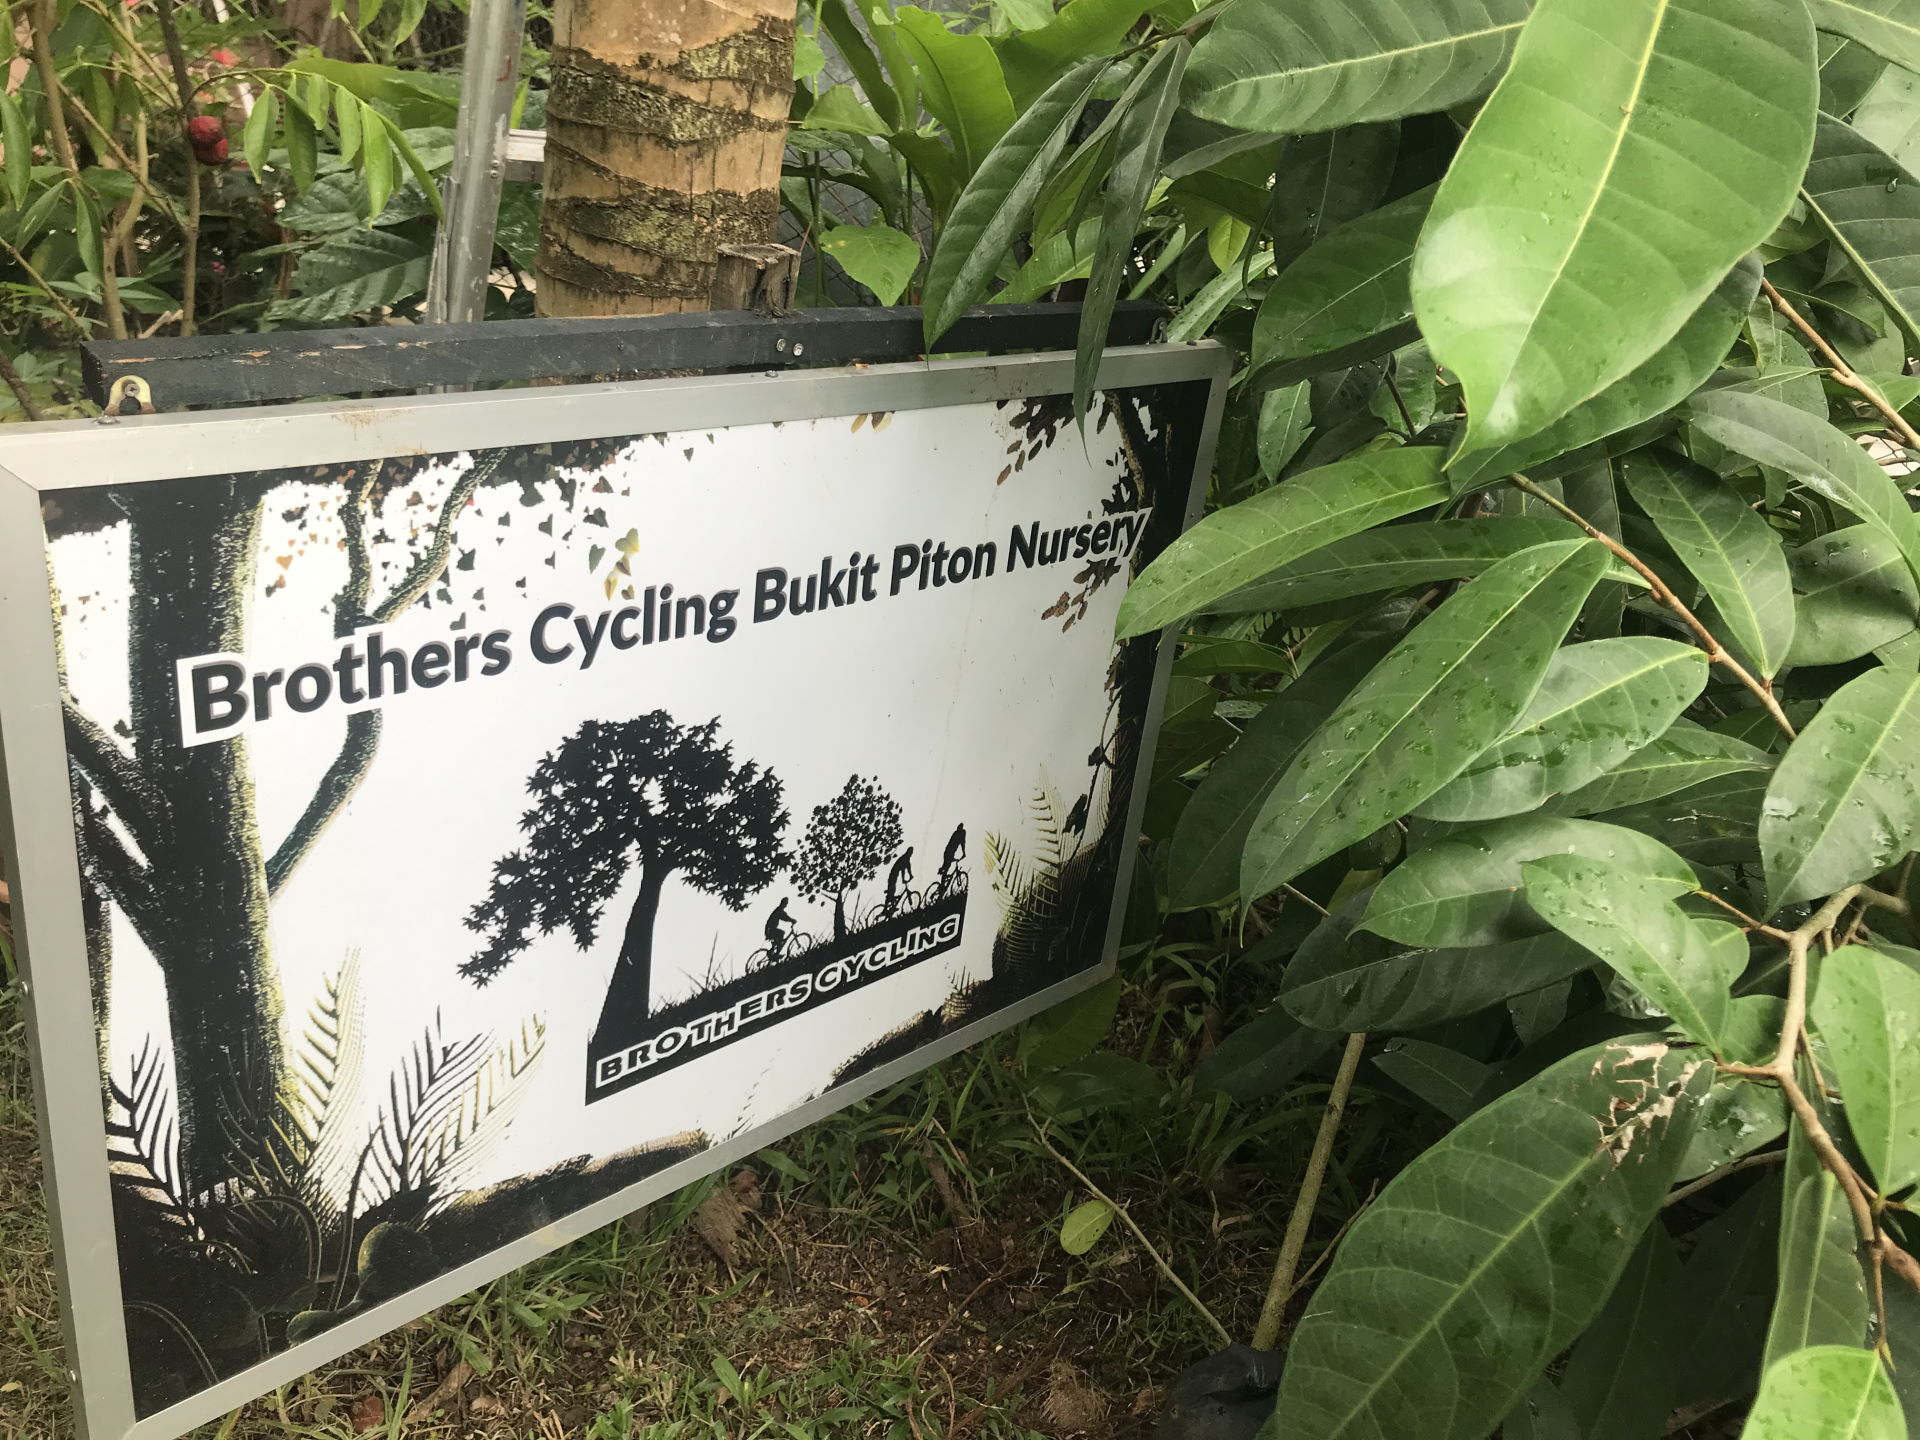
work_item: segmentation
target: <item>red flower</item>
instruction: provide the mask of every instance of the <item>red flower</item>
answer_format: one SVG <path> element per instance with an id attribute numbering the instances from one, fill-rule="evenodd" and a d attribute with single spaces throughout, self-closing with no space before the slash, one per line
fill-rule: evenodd
<path id="1" fill-rule="evenodd" d="M 220 65 L 231 66 L 237 64 L 237 58 L 232 51 L 224 49 L 217 49 L 211 53 L 209 58 Z"/>
<path id="2" fill-rule="evenodd" d="M 195 156 L 201 163 L 212 166 L 225 164 L 230 147 L 223 127 L 219 118 L 210 116 L 195 116 L 187 122 L 187 135 Z"/>

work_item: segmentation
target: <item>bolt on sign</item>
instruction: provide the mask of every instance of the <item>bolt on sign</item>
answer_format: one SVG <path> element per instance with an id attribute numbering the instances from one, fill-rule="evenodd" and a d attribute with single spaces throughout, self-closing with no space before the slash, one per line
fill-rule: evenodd
<path id="1" fill-rule="evenodd" d="M 567 387 L 12 428 L 0 441 L 0 714 L 12 860 L 76 1391 L 86 1440 L 170 1438 L 1111 973 L 1169 647 L 1112 638 L 1122 591 L 1189 518 L 1208 467 L 1228 357 L 1214 346 L 1111 350 L 1084 435 L 1071 418 L 1071 358 L 1053 356 Z"/>

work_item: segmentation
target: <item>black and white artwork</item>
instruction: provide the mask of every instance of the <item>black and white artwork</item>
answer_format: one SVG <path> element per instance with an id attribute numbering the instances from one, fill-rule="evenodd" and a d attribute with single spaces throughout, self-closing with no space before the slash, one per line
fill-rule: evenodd
<path id="1" fill-rule="evenodd" d="M 439 453 L 61 490 L 44 500 L 128 1348 L 138 1413 L 148 1416 L 668 1167 L 750 1132 L 1064 981 L 1098 971 L 1135 840 L 1127 828 L 1159 654 L 1156 641 L 1113 642 L 1123 588 L 1181 527 L 1207 404 L 1206 380 L 1106 392 L 1081 431 L 1064 396 Z"/>

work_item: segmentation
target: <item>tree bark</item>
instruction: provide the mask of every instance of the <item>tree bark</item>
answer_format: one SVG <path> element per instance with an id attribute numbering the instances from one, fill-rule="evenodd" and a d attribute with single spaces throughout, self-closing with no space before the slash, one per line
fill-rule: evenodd
<path id="1" fill-rule="evenodd" d="M 634 1021 L 645 1017 L 651 1011 L 651 953 L 655 926 L 664 884 L 671 870 L 661 864 L 645 864 L 639 892 L 625 928 L 621 952 L 615 966 L 595 1035 L 606 1035 L 611 1029 L 623 1031 Z"/>
<path id="2" fill-rule="evenodd" d="M 635 315 L 705 310 L 718 246 L 772 241 L 778 213 L 778 184 L 792 81 L 795 0 L 560 0 L 555 13 L 539 260 L 538 309 L 543 315 Z"/>

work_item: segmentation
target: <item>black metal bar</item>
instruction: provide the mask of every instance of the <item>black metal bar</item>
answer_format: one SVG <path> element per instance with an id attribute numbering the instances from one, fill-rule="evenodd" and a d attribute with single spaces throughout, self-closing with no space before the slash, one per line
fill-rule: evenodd
<path id="1" fill-rule="evenodd" d="M 396 326 L 133 341 L 95 341 L 82 346 L 86 389 L 102 405 L 117 378 L 136 375 L 147 383 L 155 409 L 169 410 L 557 379 L 616 379 L 664 372 L 753 370 L 897 361 L 926 353 L 918 307 L 848 307 L 799 311 L 774 319 L 746 311 L 615 318 L 539 319 L 436 326 Z M 966 312 L 933 348 L 940 353 L 1071 349 L 1075 343 L 1081 306 L 1068 303 L 977 307 Z M 1167 312 L 1155 302 L 1139 301 L 1116 306 L 1108 342 L 1131 345 L 1149 341 Z"/>

